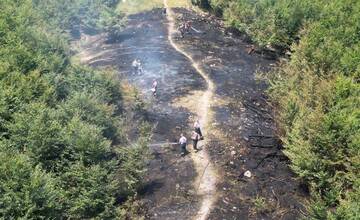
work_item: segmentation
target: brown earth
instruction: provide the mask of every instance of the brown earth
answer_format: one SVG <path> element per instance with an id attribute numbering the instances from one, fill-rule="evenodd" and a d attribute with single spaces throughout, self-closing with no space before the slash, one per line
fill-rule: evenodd
<path id="1" fill-rule="evenodd" d="M 173 41 L 189 54 L 200 66 L 215 85 L 214 96 L 211 100 L 211 122 L 203 130 L 207 131 L 206 142 L 203 151 L 209 154 L 217 174 L 216 201 L 206 219 L 298 219 L 304 211 L 302 203 L 306 197 L 294 175 L 289 168 L 289 162 L 281 151 L 281 146 L 276 135 L 276 128 L 271 108 L 264 93 L 267 84 L 255 81 L 255 73 L 259 70 L 265 71 L 276 62 L 264 54 L 254 53 L 250 55 L 246 52 L 250 46 L 239 36 L 226 33 L 221 21 L 208 15 L 200 15 L 184 9 L 175 9 L 178 21 L 191 20 L 195 29 L 200 32 L 193 31 L 182 39 L 176 34 Z M 156 144 L 176 141 L 181 131 L 189 137 L 194 118 L 201 116 L 192 109 L 202 104 L 197 98 L 208 90 L 208 84 L 194 67 L 189 58 L 175 50 L 168 40 L 168 19 L 162 13 L 161 8 L 129 17 L 128 25 L 118 40 L 114 42 L 107 41 L 105 35 L 84 36 L 85 40 L 79 55 L 81 61 L 95 67 L 113 66 L 132 84 L 138 87 L 149 104 L 147 118 L 155 126 L 152 149 L 154 157 L 149 166 L 149 170 L 141 197 L 147 208 L 147 219 L 195 219 L 205 197 L 199 196 L 197 186 L 194 182 L 203 174 L 198 172 L 198 163 L 194 163 L 195 153 L 191 151 L 190 156 L 180 157 L 178 145 Z M 144 74 L 133 74 L 131 64 L 135 58 L 143 60 Z M 153 78 L 159 82 L 158 98 L 152 97 L 150 90 Z M 251 179 L 243 175 L 248 169 L 252 173 Z"/>

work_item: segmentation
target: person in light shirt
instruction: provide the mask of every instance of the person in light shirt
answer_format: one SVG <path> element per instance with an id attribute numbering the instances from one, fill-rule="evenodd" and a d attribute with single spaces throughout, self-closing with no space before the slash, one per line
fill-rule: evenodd
<path id="1" fill-rule="evenodd" d="M 154 78 L 153 82 L 151 92 L 152 90 L 153 96 L 156 96 L 157 92 L 157 87 L 158 83 Z"/>
<path id="2" fill-rule="evenodd" d="M 138 73 L 138 64 L 137 59 L 133 59 L 135 60 L 132 62 L 133 73 L 136 74 Z"/>
<path id="3" fill-rule="evenodd" d="M 183 157 L 186 153 L 186 149 L 187 141 L 186 137 L 182 134 L 180 136 L 179 142 L 181 149 L 181 154 Z"/>
<path id="4" fill-rule="evenodd" d="M 200 135 L 200 139 L 204 138 L 203 137 L 201 130 L 201 125 L 200 127 L 199 119 L 197 119 L 194 124 L 194 128 L 196 132 Z"/>
<path id="5" fill-rule="evenodd" d="M 138 59 L 136 59 L 132 62 L 133 72 L 135 74 L 141 74 L 143 72 L 142 65 L 140 59 L 136 58 Z"/>

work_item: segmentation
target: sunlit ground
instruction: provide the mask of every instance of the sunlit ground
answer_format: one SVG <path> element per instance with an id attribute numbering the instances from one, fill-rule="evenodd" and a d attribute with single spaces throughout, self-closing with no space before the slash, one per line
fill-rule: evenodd
<path id="1" fill-rule="evenodd" d="M 159 8 L 163 7 L 163 0 L 122 0 L 119 4 L 118 6 L 118 10 L 126 14 L 133 14 L 153 9 L 154 8 Z M 191 3 L 190 0 L 169 0 L 169 5 L 172 7 L 191 7 Z"/>

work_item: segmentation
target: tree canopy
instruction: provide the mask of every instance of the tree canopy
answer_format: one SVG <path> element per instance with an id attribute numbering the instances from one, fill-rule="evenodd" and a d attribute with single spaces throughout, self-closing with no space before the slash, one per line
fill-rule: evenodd
<path id="1" fill-rule="evenodd" d="M 149 131 L 144 133 L 134 142 L 130 142 L 126 133 L 126 108 L 123 98 L 123 94 L 118 77 L 108 71 L 99 71 L 70 63 L 69 37 L 68 32 L 75 28 L 86 26 L 98 29 L 109 28 L 104 20 L 111 19 L 120 19 L 121 15 L 113 15 L 117 0 L 83 0 L 79 1 L 65 0 L 2 0 L 0 5 L 0 157 L 2 162 L 0 166 L 0 219 L 82 219 L 86 218 L 107 219 L 118 218 L 125 214 L 119 201 L 135 194 L 140 185 L 146 162 Z"/>

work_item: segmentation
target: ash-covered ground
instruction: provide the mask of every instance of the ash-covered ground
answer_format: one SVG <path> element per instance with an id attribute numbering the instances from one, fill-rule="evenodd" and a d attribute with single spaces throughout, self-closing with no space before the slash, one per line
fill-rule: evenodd
<path id="1" fill-rule="evenodd" d="M 298 219 L 304 211 L 303 202 L 306 196 L 295 176 L 288 167 L 289 162 L 281 151 L 281 144 L 276 136 L 277 130 L 273 117 L 272 110 L 264 91 L 266 87 L 265 83 L 255 81 L 255 73 L 260 70 L 266 72 L 275 61 L 267 56 L 256 52 L 248 55 L 249 45 L 240 37 L 226 32 L 221 21 L 208 15 L 200 15 L 186 9 L 175 9 L 179 22 L 191 20 L 194 30 L 183 38 L 178 37 L 176 41 L 182 48 L 191 53 L 195 60 L 199 61 L 216 86 L 215 97 L 211 104 L 213 119 L 210 126 L 206 128 L 210 134 L 208 138 L 210 145 L 206 147 L 218 172 L 218 199 L 208 218 L 215 219 Z M 104 35 L 89 36 L 80 54 L 81 60 L 89 65 L 97 67 L 111 66 L 116 68 L 129 82 L 138 87 L 149 104 L 148 119 L 156 127 L 152 143 L 175 142 L 183 131 L 190 138 L 191 127 L 188 126 L 194 118 L 187 108 L 181 106 L 185 97 L 193 97 L 188 103 L 196 103 L 196 91 L 206 91 L 206 82 L 193 68 L 187 59 L 172 48 L 168 41 L 167 20 L 160 9 L 130 16 L 127 27 L 116 41 L 107 41 Z M 149 171 L 145 180 L 146 184 L 141 196 L 147 208 L 148 219 L 191 219 L 198 211 L 201 198 L 196 196 L 196 188 L 193 183 L 197 174 L 191 157 L 179 157 L 180 150 L 177 145 L 155 145 L 151 147 L 154 157 L 149 167 Z M 136 57 L 143 62 L 144 73 L 134 75 L 131 64 Z M 152 97 L 150 90 L 153 79 L 158 80 L 158 97 Z M 250 171 L 251 177 L 244 176 L 244 171 Z M 182 103 L 176 103 L 181 99 Z"/>

